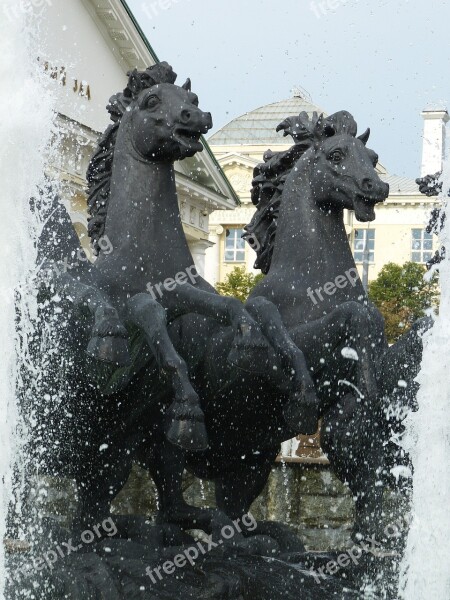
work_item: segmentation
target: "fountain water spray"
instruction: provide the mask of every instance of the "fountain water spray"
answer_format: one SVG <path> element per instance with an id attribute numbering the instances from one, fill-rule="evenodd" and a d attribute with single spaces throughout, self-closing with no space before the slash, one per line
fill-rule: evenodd
<path id="1" fill-rule="evenodd" d="M 38 216 L 30 211 L 30 201 L 44 181 L 44 165 L 53 129 L 53 100 L 46 88 L 37 60 L 39 51 L 36 32 L 38 25 L 35 14 L 18 9 L 17 0 L 3 0 L 0 21 L 0 77 L 2 84 L 0 91 L 0 179 L 2 186 L 0 201 L 0 221 L 2 225 L 0 269 L 0 335 L 2 354 L 0 366 L 0 474 L 2 485 L 0 499 L 0 600 L 4 599 L 5 575 L 5 545 L 7 514 L 12 495 L 13 467 L 20 454 L 19 432 L 20 426 L 17 393 L 23 366 L 29 370 L 32 365 L 27 355 L 28 341 L 33 332 L 31 322 L 36 313 L 36 298 L 32 286 L 26 284 L 35 268 L 36 254 L 35 242 L 40 228 Z"/>
<path id="2" fill-rule="evenodd" d="M 450 470 L 449 466 L 450 448 L 450 260 L 450 218 L 446 218 L 439 244 L 447 249 L 445 257 L 439 265 L 441 292 L 441 298 L 439 314 L 432 329 L 425 333 L 422 366 L 418 378 L 420 385 L 418 396 L 418 411 L 409 415 L 406 421 L 407 429 L 402 445 L 410 454 L 414 465 L 412 512 L 411 525 L 402 566 L 400 593 L 403 600 L 450 599 L 450 521 L 448 507 L 450 495 Z M 450 154 L 443 172 L 442 204 L 446 215 L 450 214 L 450 206 L 447 192 L 450 188 Z"/>

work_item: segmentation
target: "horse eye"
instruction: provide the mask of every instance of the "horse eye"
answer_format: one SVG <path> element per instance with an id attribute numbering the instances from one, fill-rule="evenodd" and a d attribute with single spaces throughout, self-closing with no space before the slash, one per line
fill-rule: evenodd
<path id="1" fill-rule="evenodd" d="M 152 95 L 147 99 L 145 104 L 147 109 L 148 108 L 151 109 L 156 107 L 159 103 L 160 101 L 158 97 L 159 96 Z"/>
<path id="2" fill-rule="evenodd" d="M 333 151 L 329 156 L 329 160 L 330 160 L 335 163 L 340 163 L 343 158 L 343 153 L 339 150 L 335 150 L 337 151 Z"/>

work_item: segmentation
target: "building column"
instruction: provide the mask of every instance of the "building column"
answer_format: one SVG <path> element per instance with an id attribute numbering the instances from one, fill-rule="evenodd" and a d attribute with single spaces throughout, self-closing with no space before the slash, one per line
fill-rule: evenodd
<path id="1" fill-rule="evenodd" d="M 220 280 L 220 236 L 223 232 L 223 227 L 215 225 L 215 226 L 210 227 L 209 239 L 210 245 L 206 252 L 205 278 L 209 283 L 215 287 Z"/>
<path id="2" fill-rule="evenodd" d="M 198 240 L 189 243 L 190 250 L 197 270 L 200 276 L 205 277 L 205 268 L 206 250 L 213 245 L 207 240 Z"/>
<path id="3" fill-rule="evenodd" d="M 256 260 L 257 256 L 256 252 L 246 243 L 246 270 L 250 273 L 256 274 L 260 273 L 260 271 L 254 269 L 254 264 Z"/>
<path id="4" fill-rule="evenodd" d="M 432 175 L 443 170 L 443 162 L 445 157 L 446 125 L 450 119 L 446 109 L 430 109 L 422 112 L 422 116 L 424 120 L 423 141 L 421 176 Z"/>
<path id="5" fill-rule="evenodd" d="M 295 458 L 299 443 L 297 438 L 293 438 L 293 439 L 283 442 L 281 446 L 281 456 L 285 458 Z"/>

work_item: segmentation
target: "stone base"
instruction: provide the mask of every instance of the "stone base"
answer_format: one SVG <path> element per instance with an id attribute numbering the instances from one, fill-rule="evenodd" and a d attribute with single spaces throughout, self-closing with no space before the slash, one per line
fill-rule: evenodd
<path id="1" fill-rule="evenodd" d="M 362 597 L 341 577 L 316 577 L 312 557 L 304 552 L 284 554 L 278 539 L 263 535 L 227 540 L 215 537 L 211 548 L 206 541 L 199 542 L 179 528 L 172 526 L 159 526 L 143 519 L 115 516 L 114 521 L 117 526 L 114 537 L 105 536 L 88 544 L 82 537 L 77 538 L 54 523 L 48 523 L 33 553 L 11 554 L 8 559 L 9 575 L 6 599 L 11 600 L 30 598 L 37 600 L 260 600 L 344 600 Z M 71 550 L 67 556 L 68 542 Z"/>

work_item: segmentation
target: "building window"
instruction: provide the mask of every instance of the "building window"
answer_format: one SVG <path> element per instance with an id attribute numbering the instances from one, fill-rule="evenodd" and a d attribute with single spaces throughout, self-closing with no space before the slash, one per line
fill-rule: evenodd
<path id="1" fill-rule="evenodd" d="M 374 262 L 375 229 L 355 229 L 354 234 L 353 250 L 355 262 L 364 262 L 364 255 L 367 241 L 368 247 L 368 259 L 370 263 Z"/>
<path id="2" fill-rule="evenodd" d="M 242 236 L 244 234 L 244 230 L 239 228 L 229 228 L 226 230 L 225 247 L 225 262 L 245 262 L 245 242 Z"/>
<path id="3" fill-rule="evenodd" d="M 412 229 L 411 261 L 418 263 L 425 263 L 431 259 L 433 254 L 432 249 L 433 243 L 432 234 L 423 229 Z"/>

